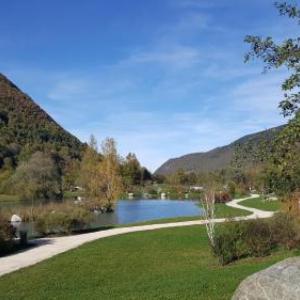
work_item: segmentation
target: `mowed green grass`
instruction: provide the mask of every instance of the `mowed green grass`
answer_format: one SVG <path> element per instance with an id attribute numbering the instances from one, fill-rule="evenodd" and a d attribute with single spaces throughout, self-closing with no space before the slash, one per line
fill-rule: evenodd
<path id="1" fill-rule="evenodd" d="M 230 299 L 234 291 L 240 282 L 249 275 L 289 256 L 299 254 L 295 252 L 278 252 L 268 257 L 243 259 L 233 264 L 223 267 L 218 264 L 218 260 L 211 254 L 204 227 L 198 226 L 186 227 L 135 233 L 107 238 L 90 243 L 28 268 L 13 273 L 0 278 L 0 299 L 65 299 L 86 299 L 117 300 L 128 299 L 132 300 L 155 299 L 198 299 Z"/>
<path id="2" fill-rule="evenodd" d="M 251 212 L 244 210 L 231 207 L 228 206 L 224 204 L 216 204 L 215 207 L 215 214 L 217 218 L 229 218 L 237 216 L 243 216 L 250 215 L 251 213 Z M 242 203 L 244 203 L 243 201 Z"/>
<path id="3" fill-rule="evenodd" d="M 267 201 L 261 198 L 252 198 L 254 199 L 249 199 L 241 202 L 240 204 L 248 207 L 255 208 L 267 211 L 276 211 L 280 210 L 281 206 L 281 202 L 279 200 L 271 201 Z"/>

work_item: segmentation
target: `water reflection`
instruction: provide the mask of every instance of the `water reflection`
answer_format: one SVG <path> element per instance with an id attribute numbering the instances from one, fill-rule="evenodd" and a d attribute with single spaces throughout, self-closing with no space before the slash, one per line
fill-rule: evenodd
<path id="1" fill-rule="evenodd" d="M 92 228 L 110 225 L 121 225 L 160 219 L 165 218 L 185 217 L 192 216 L 199 216 L 203 214 L 203 212 L 196 201 L 186 200 L 145 200 L 120 200 L 116 205 L 115 211 L 111 213 L 95 213 L 93 222 L 90 227 Z M 13 213 L 18 213 L 19 209 L 25 206 L 31 206 L 28 202 L 27 204 L 13 203 L 6 203 L 1 205 L 2 208 L 10 208 Z M 30 224 L 26 224 L 28 227 L 30 235 L 35 235 L 34 229 L 34 225 Z M 36 203 L 36 207 L 42 204 Z"/>
<path id="2" fill-rule="evenodd" d="M 195 201 L 181 200 L 123 200 L 118 202 L 115 210 L 113 213 L 97 214 L 94 226 L 95 225 L 99 226 L 104 225 L 127 224 L 152 220 L 166 218 L 170 218 L 192 216 L 198 216 L 202 214 L 202 210 Z"/>

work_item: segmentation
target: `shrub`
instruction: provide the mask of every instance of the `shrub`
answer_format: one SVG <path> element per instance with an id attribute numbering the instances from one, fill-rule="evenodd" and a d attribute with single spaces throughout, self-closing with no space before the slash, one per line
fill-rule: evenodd
<path id="1" fill-rule="evenodd" d="M 241 186 L 237 186 L 235 190 L 235 197 L 237 198 L 241 198 L 246 196 L 249 195 L 249 190 L 243 185 L 239 185 Z"/>
<path id="2" fill-rule="evenodd" d="M 228 192 L 231 197 L 232 198 L 236 197 L 235 196 L 236 190 L 236 184 L 232 181 L 231 180 L 228 184 Z"/>
<path id="3" fill-rule="evenodd" d="M 281 246 L 287 249 L 291 249 L 300 246 L 299 219 L 287 213 L 278 213 L 270 220 L 270 224 L 272 233 L 272 239 L 274 244 Z"/>
<path id="4" fill-rule="evenodd" d="M 269 255 L 274 245 L 272 238 L 272 233 L 271 228 L 268 221 L 262 220 L 257 219 L 259 220 L 250 221 L 246 223 L 244 228 L 245 232 L 244 236 L 247 249 L 248 252 L 247 255 L 252 256 L 264 256 Z"/>
<path id="5" fill-rule="evenodd" d="M 244 256 L 246 256 L 247 252 L 247 248 L 245 243 L 244 232 L 242 223 L 231 223 L 223 225 L 217 227 L 217 232 L 215 237 L 213 250 L 214 254 L 218 256 L 221 264 L 224 265 L 229 263 Z"/>
<path id="6" fill-rule="evenodd" d="M 5 218 L 3 214 L 0 213 L 0 255 L 3 255 L 8 253 L 12 250 L 13 246 L 14 230 L 13 228 L 8 221 L 7 218 Z"/>
<path id="7" fill-rule="evenodd" d="M 221 225 L 217 227 L 214 243 L 213 251 L 219 258 L 219 260 L 222 265 L 227 264 L 242 257 L 251 256 L 265 256 L 270 254 L 272 250 L 278 247 L 285 247 L 286 249 L 290 249 L 300 247 L 300 239 L 298 219 L 288 214 L 281 213 L 268 220 L 256 220 L 244 222 L 235 222 Z"/>
<path id="8" fill-rule="evenodd" d="M 72 231 L 84 229 L 91 221 L 92 215 L 89 210 L 83 207 L 77 206 L 70 204 L 50 204 L 41 206 L 33 211 L 33 218 L 35 230 L 41 235 L 56 234 L 70 234 Z M 25 210 L 25 216 L 27 213 Z"/>
<path id="9" fill-rule="evenodd" d="M 285 209 L 292 214 L 299 217 L 300 215 L 300 191 L 297 191 L 295 192 L 285 196 L 284 199 L 285 205 Z"/>
<path id="10" fill-rule="evenodd" d="M 229 193 L 225 192 L 218 192 L 220 193 L 216 193 L 215 196 L 215 203 L 225 203 L 231 201 L 232 198 L 231 197 Z"/>

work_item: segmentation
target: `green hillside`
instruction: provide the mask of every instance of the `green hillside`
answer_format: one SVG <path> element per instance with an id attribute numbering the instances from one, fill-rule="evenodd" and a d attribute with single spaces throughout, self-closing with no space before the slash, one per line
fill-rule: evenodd
<path id="1" fill-rule="evenodd" d="M 65 130 L 55 121 L 27 95 L 2 74 L 0 74 L 0 191 L 1 189 L 1 184 L 5 182 L 13 173 L 20 162 L 28 160 L 34 153 L 38 152 L 49 153 L 59 166 L 62 173 L 66 167 L 71 161 L 80 159 L 84 145 L 74 136 Z"/>
<path id="2" fill-rule="evenodd" d="M 181 169 L 188 172 L 204 173 L 224 169 L 230 166 L 236 152 L 240 149 L 242 149 L 243 155 L 242 159 L 243 159 L 245 163 L 250 163 L 254 160 L 258 150 L 259 145 L 263 142 L 267 145 L 269 141 L 273 141 L 275 137 L 285 126 L 280 126 L 260 132 L 248 135 L 241 138 L 226 146 L 216 148 L 207 152 L 188 154 L 178 158 L 171 159 L 166 162 L 156 170 L 155 174 L 162 175 L 166 175 L 174 173 L 178 170 Z"/>

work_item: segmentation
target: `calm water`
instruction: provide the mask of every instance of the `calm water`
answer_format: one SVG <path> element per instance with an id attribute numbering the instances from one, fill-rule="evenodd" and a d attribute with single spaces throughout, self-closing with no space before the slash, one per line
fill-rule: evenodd
<path id="1" fill-rule="evenodd" d="M 165 218 L 183 217 L 190 216 L 198 216 L 202 214 L 202 210 L 195 201 L 183 200 L 123 200 L 118 202 L 115 211 L 112 213 L 98 214 L 96 217 L 95 225 L 102 225 L 126 224 L 146 221 Z"/>
<path id="2" fill-rule="evenodd" d="M 92 225 L 92 227 L 106 225 L 119 225 L 153 220 L 165 218 L 183 217 L 194 216 L 198 216 L 202 214 L 202 209 L 198 206 L 198 202 L 189 200 L 122 200 L 118 201 L 114 212 L 112 213 L 95 214 L 95 220 Z M 17 208 L 24 205 L 10 203 L 2 205 L 2 207 L 16 207 L 16 214 L 18 210 Z"/>

